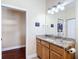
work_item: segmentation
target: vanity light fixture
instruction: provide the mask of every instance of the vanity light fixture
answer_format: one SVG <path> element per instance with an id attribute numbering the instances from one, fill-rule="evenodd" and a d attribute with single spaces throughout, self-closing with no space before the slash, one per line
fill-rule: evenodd
<path id="1" fill-rule="evenodd" d="M 58 8 L 56 8 L 55 11 L 56 13 L 59 12 Z"/>
<path id="2" fill-rule="evenodd" d="M 53 11 L 57 10 L 56 9 L 56 6 L 54 6 L 50 9 Z"/>
<path id="3" fill-rule="evenodd" d="M 65 7 L 61 5 L 61 8 L 59 8 L 63 11 L 65 8 Z"/>
<path id="4" fill-rule="evenodd" d="M 63 11 L 65 7 L 64 7 L 62 3 L 59 2 L 58 5 L 56 5 L 49 9 L 48 12 L 49 14 L 53 14 L 59 12 L 59 10 Z"/>
<path id="5" fill-rule="evenodd" d="M 58 12 L 58 10 L 56 6 L 54 6 L 53 5 L 52 12 Z"/>
<path id="6" fill-rule="evenodd" d="M 60 3 L 58 3 L 57 8 L 60 9 L 61 7 Z"/>
<path id="7" fill-rule="evenodd" d="M 54 14 L 53 10 L 52 12 L 51 10 L 51 14 Z"/>
<path id="8" fill-rule="evenodd" d="M 48 11 L 49 14 L 54 14 L 54 10 L 50 9 Z"/>
<path id="9" fill-rule="evenodd" d="M 53 14 L 59 12 L 59 10 L 62 11 L 65 9 L 65 6 L 73 2 L 75 0 L 63 0 L 62 2 L 58 2 L 58 3 L 59 4 L 55 5 L 49 9 L 48 8 L 48 13 L 51 14 Z"/>
<path id="10" fill-rule="evenodd" d="M 63 11 L 65 9 L 64 4 L 59 2 L 57 6 L 57 10 L 58 9 Z"/>
<path id="11" fill-rule="evenodd" d="M 51 10 L 48 10 L 48 13 L 51 14 Z"/>

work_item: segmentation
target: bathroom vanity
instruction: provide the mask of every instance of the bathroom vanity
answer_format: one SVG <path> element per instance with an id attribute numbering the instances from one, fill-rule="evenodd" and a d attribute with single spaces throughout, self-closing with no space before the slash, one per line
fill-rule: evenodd
<path id="1" fill-rule="evenodd" d="M 66 38 L 60 38 L 55 36 L 49 37 L 42 35 L 40 35 L 36 37 L 36 42 L 37 52 L 37 56 L 41 59 L 75 59 L 75 53 L 71 53 L 73 52 L 68 50 L 70 49 L 73 48 L 75 48 L 75 44 L 74 40 L 69 39 L 71 40 L 66 40 Z"/>

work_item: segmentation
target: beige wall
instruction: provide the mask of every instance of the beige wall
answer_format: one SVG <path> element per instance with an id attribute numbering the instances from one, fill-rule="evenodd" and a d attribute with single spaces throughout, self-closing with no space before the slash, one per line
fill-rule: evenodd
<path id="1" fill-rule="evenodd" d="M 26 49 L 27 57 L 26 55 L 27 59 L 28 59 L 28 56 L 31 55 L 35 54 L 36 52 L 36 35 L 39 34 L 45 34 L 45 27 L 44 29 L 45 21 L 45 12 L 46 0 L 2 0 L 2 4 L 3 3 L 11 5 L 18 7 L 23 8 L 27 10 L 27 27 L 26 31 L 27 29 L 26 36 L 27 34 L 26 45 Z M 40 25 L 40 27 L 35 27 L 35 22 L 38 22 L 36 21 L 40 22 L 41 27 Z"/>
<path id="2" fill-rule="evenodd" d="M 26 23 L 25 22 L 26 18 L 25 20 L 25 13 L 23 12 L 13 10 L 3 7 L 2 8 L 2 49 L 4 50 L 8 48 L 19 47 L 25 45 L 25 36 L 26 38 L 25 29 L 26 29 L 25 26 Z"/>

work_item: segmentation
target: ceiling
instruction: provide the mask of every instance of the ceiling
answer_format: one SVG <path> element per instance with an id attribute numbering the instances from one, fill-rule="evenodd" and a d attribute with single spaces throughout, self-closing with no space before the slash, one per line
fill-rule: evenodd
<path id="1" fill-rule="evenodd" d="M 60 2 L 69 1 L 73 1 L 71 0 L 47 0 L 47 8 L 51 8 L 53 6 L 57 5 L 59 1 Z M 69 5 L 67 6 L 74 6 L 74 2 L 73 2 Z M 75 1 L 76 0 L 74 0 L 74 1 Z"/>

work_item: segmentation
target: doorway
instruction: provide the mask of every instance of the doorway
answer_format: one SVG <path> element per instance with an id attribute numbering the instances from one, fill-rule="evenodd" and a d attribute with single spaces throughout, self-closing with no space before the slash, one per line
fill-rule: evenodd
<path id="1" fill-rule="evenodd" d="M 1 9 L 2 7 L 2 59 L 25 59 L 25 57 L 26 51 L 25 53 L 26 47 L 26 12 L 21 10 L 17 10 L 12 8 L 2 6 Z"/>
<path id="2" fill-rule="evenodd" d="M 67 37 L 70 38 L 76 39 L 76 19 L 74 18 L 70 18 L 72 19 L 68 19 L 67 22 Z"/>

